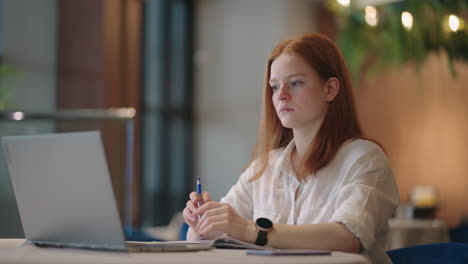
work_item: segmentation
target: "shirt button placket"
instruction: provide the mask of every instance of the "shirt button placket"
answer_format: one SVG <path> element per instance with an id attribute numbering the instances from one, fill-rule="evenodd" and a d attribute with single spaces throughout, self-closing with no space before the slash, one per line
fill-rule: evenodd
<path id="1" fill-rule="evenodd" d="M 296 201 L 295 196 L 297 189 L 299 186 L 299 182 L 295 179 L 291 184 L 289 189 L 291 205 L 289 217 L 289 221 L 287 221 L 293 223 L 291 224 L 296 224 Z"/>

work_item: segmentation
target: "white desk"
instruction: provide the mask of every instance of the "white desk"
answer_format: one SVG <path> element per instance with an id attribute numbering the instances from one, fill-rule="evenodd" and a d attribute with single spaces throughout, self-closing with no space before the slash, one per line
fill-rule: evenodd
<path id="1" fill-rule="evenodd" d="M 201 264 L 220 263 L 233 264 L 266 263 L 270 264 L 277 263 L 285 263 L 292 264 L 296 263 L 345 264 L 369 264 L 368 260 L 363 255 L 338 252 L 333 252 L 331 256 L 256 256 L 246 255 L 244 250 L 225 250 L 217 249 L 208 251 L 192 252 L 164 253 L 117 253 L 87 250 L 69 249 L 40 248 L 25 243 L 24 239 L 0 239 L 0 263 L 103 263 L 168 263 L 178 263 L 182 264 L 197 263 Z"/>

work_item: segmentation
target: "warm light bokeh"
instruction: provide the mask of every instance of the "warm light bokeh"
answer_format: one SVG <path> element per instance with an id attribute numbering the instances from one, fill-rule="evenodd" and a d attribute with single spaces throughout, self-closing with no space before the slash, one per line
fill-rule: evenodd
<path id="1" fill-rule="evenodd" d="M 460 25 L 460 21 L 458 17 L 454 15 L 450 15 L 449 18 L 449 27 L 451 31 L 455 32 L 459 29 Z"/>
<path id="2" fill-rule="evenodd" d="M 350 0 L 337 0 L 337 2 L 341 5 L 345 7 L 348 7 L 350 4 Z"/>
<path id="3" fill-rule="evenodd" d="M 408 30 L 411 30 L 413 25 L 413 17 L 410 12 L 404 11 L 401 15 L 401 19 L 403 27 Z"/>
<path id="4" fill-rule="evenodd" d="M 366 23 L 373 27 L 377 26 L 378 22 L 378 20 L 377 11 L 375 7 L 371 6 L 366 6 L 365 9 L 365 17 Z"/>

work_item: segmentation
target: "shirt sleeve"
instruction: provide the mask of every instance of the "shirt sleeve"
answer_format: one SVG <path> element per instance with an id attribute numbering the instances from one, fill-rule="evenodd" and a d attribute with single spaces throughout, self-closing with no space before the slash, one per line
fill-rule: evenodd
<path id="1" fill-rule="evenodd" d="M 355 169 L 351 168 L 349 172 L 349 180 L 339 190 L 335 204 L 335 211 L 329 222 L 341 222 L 359 239 L 364 249 L 369 249 L 376 240 L 376 235 L 380 232 L 386 232 L 388 225 L 388 221 L 398 206 L 399 200 L 399 195 L 395 179 L 392 173 L 387 160 L 385 156 L 380 156 L 363 158 L 358 164 L 354 164 Z"/>
<path id="2" fill-rule="evenodd" d="M 252 184 L 248 182 L 253 175 L 253 168 L 252 170 L 253 165 L 252 165 L 244 171 L 239 178 L 238 182 L 233 186 L 231 188 L 227 194 L 222 198 L 221 197 L 221 202 L 228 203 L 243 217 L 251 220 L 253 217 L 252 187 Z"/>

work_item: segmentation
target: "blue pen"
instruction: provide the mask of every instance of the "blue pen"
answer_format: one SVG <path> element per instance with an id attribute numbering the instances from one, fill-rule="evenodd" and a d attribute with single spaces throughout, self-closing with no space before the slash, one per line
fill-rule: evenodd
<path id="1" fill-rule="evenodd" d="M 200 181 L 200 177 L 198 177 L 197 180 L 197 190 L 198 202 L 198 206 L 199 208 L 202 204 L 202 190 Z M 198 216 L 198 220 L 200 220 L 201 216 L 199 214 Z"/>

